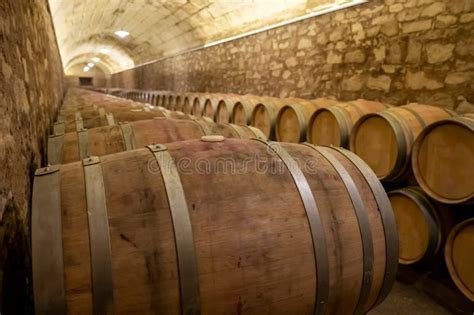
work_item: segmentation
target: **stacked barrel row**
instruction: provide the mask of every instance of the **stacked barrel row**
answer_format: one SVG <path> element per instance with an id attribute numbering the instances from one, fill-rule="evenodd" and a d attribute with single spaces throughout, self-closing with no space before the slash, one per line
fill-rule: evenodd
<path id="1" fill-rule="evenodd" d="M 319 145 L 331 145 L 350 149 L 367 163 L 386 187 L 396 215 L 400 240 L 400 264 L 436 264 L 444 250 L 446 264 L 455 283 L 462 293 L 472 301 L 474 300 L 474 273 L 470 266 L 474 265 L 474 224 L 472 204 L 474 197 L 474 113 L 461 116 L 451 110 L 423 104 L 410 104 L 397 107 L 375 101 L 359 100 L 341 102 L 330 99 L 307 100 L 294 98 L 283 99 L 250 95 L 192 93 L 179 94 L 168 92 L 145 92 L 143 96 L 166 108 L 208 117 L 220 122 L 229 121 L 256 126 L 269 138 L 284 142 L 307 142 Z"/>
<path id="2" fill-rule="evenodd" d="M 101 93 L 76 89 L 68 92 L 49 141 L 48 156 L 50 166 L 36 170 L 33 189 L 32 212 L 32 247 L 35 312 L 39 314 L 110 314 L 114 313 L 211 314 L 247 313 L 302 314 L 363 314 L 383 301 L 392 287 L 397 269 L 398 247 L 394 215 L 386 193 L 374 174 L 361 159 L 345 149 L 298 144 L 270 143 L 258 129 L 244 125 L 217 123 L 206 117 L 198 117 L 153 105 L 157 99 L 139 91 L 106 90 Z"/>

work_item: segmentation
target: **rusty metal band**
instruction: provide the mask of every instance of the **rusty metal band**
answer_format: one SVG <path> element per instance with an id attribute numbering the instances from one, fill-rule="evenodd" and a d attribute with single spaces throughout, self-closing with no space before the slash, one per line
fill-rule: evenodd
<path id="1" fill-rule="evenodd" d="M 409 188 L 395 190 L 388 193 L 389 196 L 395 194 L 400 194 L 405 196 L 411 200 L 415 203 L 422 214 L 428 225 L 428 243 L 427 247 L 425 251 L 425 257 L 421 260 L 425 260 L 433 257 L 436 253 L 438 247 L 440 243 L 440 237 L 439 233 L 440 229 L 438 224 L 435 219 L 437 216 L 436 212 L 431 203 L 427 200 L 425 196 L 415 189 L 408 187 Z M 419 260 L 418 263 L 422 263 Z"/>
<path id="2" fill-rule="evenodd" d="M 213 132 L 212 131 L 208 125 L 208 124 L 204 122 L 200 119 L 194 118 L 193 116 L 192 121 L 194 121 L 199 126 L 203 133 L 203 135 L 212 135 Z"/>
<path id="3" fill-rule="evenodd" d="M 459 114 L 454 111 L 447 108 L 441 107 L 442 110 L 446 112 L 446 113 L 450 115 L 450 117 L 455 117 L 459 115 Z"/>
<path id="4" fill-rule="evenodd" d="M 87 128 L 77 132 L 78 144 L 79 153 L 79 157 L 81 160 L 84 159 L 89 156 L 89 141 L 88 132 Z"/>
<path id="5" fill-rule="evenodd" d="M 101 164 L 99 157 L 90 157 L 83 160 L 84 181 L 86 194 L 89 231 L 92 279 L 92 284 L 93 304 L 94 314 L 113 314 L 114 299 L 113 294 L 113 283 L 112 262 L 109 227 L 105 191 Z"/>
<path id="6" fill-rule="evenodd" d="M 334 148 L 343 154 L 360 171 L 371 190 L 377 203 L 383 226 L 385 238 L 385 248 L 386 254 L 384 279 L 379 292 L 377 299 L 372 307 L 379 305 L 388 295 L 395 281 L 398 267 L 399 252 L 398 235 L 394 213 L 384 188 L 379 180 L 372 170 L 367 165 L 364 161 L 351 151 L 339 148 Z"/>
<path id="7" fill-rule="evenodd" d="M 75 114 L 75 120 L 82 120 L 81 112 L 80 111 L 76 111 Z"/>
<path id="8" fill-rule="evenodd" d="M 362 243 L 363 255 L 363 271 L 362 282 L 358 301 L 353 314 L 364 314 L 364 309 L 368 300 L 373 280 L 374 253 L 373 248 L 373 240 L 368 213 L 367 213 L 365 205 L 360 195 L 358 188 L 350 175 L 341 162 L 330 153 L 310 144 L 304 144 L 320 154 L 331 164 L 338 174 L 344 185 L 348 193 L 351 200 L 358 223 Z"/>
<path id="9" fill-rule="evenodd" d="M 226 125 L 230 127 L 237 135 L 240 139 L 245 139 L 247 138 L 245 134 L 245 133 L 240 126 L 235 125 L 233 124 L 227 123 L 223 125 Z"/>
<path id="10" fill-rule="evenodd" d="M 59 134 L 57 135 L 50 135 L 48 138 L 48 157 L 47 155 L 48 164 L 54 165 L 58 164 L 62 164 L 63 158 L 64 135 L 65 134 Z"/>
<path id="11" fill-rule="evenodd" d="M 105 109 L 101 107 L 101 108 L 98 109 L 99 115 L 99 116 L 104 117 L 106 114 Z"/>
<path id="12" fill-rule="evenodd" d="M 53 132 L 55 135 L 60 134 L 64 134 L 65 132 L 65 123 L 63 122 L 57 122 L 53 124 Z"/>
<path id="13" fill-rule="evenodd" d="M 426 123 L 422 117 L 414 110 L 408 107 L 400 106 L 399 109 L 404 110 L 412 114 L 415 118 L 423 130 L 426 126 Z"/>
<path id="14" fill-rule="evenodd" d="M 82 118 L 80 119 L 75 120 L 76 131 L 80 131 L 84 129 L 83 122 Z"/>
<path id="15" fill-rule="evenodd" d="M 192 226 L 188 206 L 178 170 L 174 161 L 166 146 L 162 145 L 151 145 L 147 147 L 153 154 L 159 166 L 166 191 L 169 206 L 171 214 L 175 238 L 176 249 L 180 282 L 180 292 L 181 308 L 182 314 L 200 314 L 200 299 L 199 282 L 197 266 L 197 260 L 194 245 Z"/>
<path id="16" fill-rule="evenodd" d="M 406 164 L 407 158 L 407 153 L 408 145 L 407 140 L 403 131 L 402 121 L 387 111 L 374 114 L 378 115 L 386 120 L 392 128 L 396 137 L 397 145 L 397 155 L 395 164 L 393 168 L 390 172 L 385 178 L 386 181 L 394 180 L 399 177 L 399 174 Z M 409 136 L 412 136 L 411 132 L 408 132 Z"/>
<path id="17" fill-rule="evenodd" d="M 121 123 L 119 125 L 121 129 L 122 135 L 124 142 L 125 146 L 125 150 L 127 151 L 135 149 L 135 147 L 134 134 L 130 124 L 128 123 Z"/>
<path id="18" fill-rule="evenodd" d="M 33 279 L 35 310 L 35 314 L 66 314 L 66 299 L 64 279 L 63 249 L 61 207 L 61 196 L 60 187 L 61 183 L 60 168 L 59 164 L 42 169 L 38 169 L 35 173 L 33 188 L 32 203 L 31 225 L 32 233 L 32 257 Z"/>
<path id="19" fill-rule="evenodd" d="M 106 118 L 108 126 L 112 126 L 115 125 L 115 121 L 114 118 L 113 113 L 107 113 L 106 116 Z"/>
<path id="20" fill-rule="evenodd" d="M 242 128 L 245 127 L 252 131 L 256 138 L 258 139 L 267 140 L 267 138 L 261 130 L 255 127 L 251 126 L 241 126 Z"/>
<path id="21" fill-rule="evenodd" d="M 320 315 L 325 314 L 329 295 L 329 263 L 327 251 L 327 246 L 323 227 L 320 216 L 320 212 L 315 199 L 308 182 L 304 174 L 297 163 L 285 149 L 279 144 L 275 142 L 269 142 L 258 139 L 254 139 L 267 146 L 278 156 L 285 165 L 292 177 L 302 201 L 307 217 L 312 238 L 315 263 L 316 273 L 316 291 L 314 315 Z"/>

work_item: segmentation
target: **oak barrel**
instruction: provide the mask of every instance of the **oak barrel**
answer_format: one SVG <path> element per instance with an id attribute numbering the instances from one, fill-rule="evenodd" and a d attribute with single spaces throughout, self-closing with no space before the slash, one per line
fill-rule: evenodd
<path id="1" fill-rule="evenodd" d="M 212 119 L 214 121 L 216 121 L 216 114 L 218 105 L 220 102 L 225 96 L 224 94 L 210 94 L 212 95 L 208 95 L 204 103 L 203 111 L 202 112 L 202 116 L 208 117 Z"/>
<path id="2" fill-rule="evenodd" d="M 247 313 L 252 314 L 363 314 L 383 300 L 393 284 L 398 260 L 396 231 L 390 204 L 382 187 L 368 167 L 352 154 L 338 149 L 292 144 L 271 144 L 257 140 L 243 140 L 206 137 L 201 139 L 150 147 L 38 170 L 35 177 L 33 191 L 32 227 L 33 280 L 36 313 L 102 314 L 108 313 L 211 314 Z M 227 169 L 221 161 L 232 161 Z"/>
<path id="3" fill-rule="evenodd" d="M 455 221 L 452 211 L 441 204 L 433 202 L 419 187 L 407 187 L 389 192 L 388 194 L 395 216 L 399 242 L 399 263 L 406 265 L 418 263 L 426 263 L 433 262 L 442 253 L 447 236 Z"/>
<path id="4" fill-rule="evenodd" d="M 325 101 L 321 99 L 317 100 L 308 100 L 296 98 L 287 98 L 285 101 L 286 105 L 279 110 L 276 120 L 276 131 L 275 135 L 277 141 L 295 143 L 304 142 L 306 139 L 307 129 L 307 125 L 310 118 L 315 111 L 322 106 L 326 106 L 334 102 L 330 100 Z"/>
<path id="5" fill-rule="evenodd" d="M 252 112 L 251 121 L 251 125 L 259 129 L 264 133 L 267 138 L 274 140 L 275 138 L 275 129 L 276 119 L 279 111 L 282 107 L 286 105 L 285 100 L 283 99 L 267 97 L 263 97 L 259 99 L 259 103 L 255 106 Z"/>
<path id="6" fill-rule="evenodd" d="M 260 101 L 260 97 L 252 95 L 244 95 L 241 97 L 239 97 L 232 110 L 231 117 L 231 122 L 235 124 L 242 125 L 251 125 L 251 116 L 254 108 Z"/>
<path id="7" fill-rule="evenodd" d="M 322 145 L 331 145 L 348 148 L 349 143 L 349 136 L 354 125 L 363 115 L 378 112 L 386 109 L 390 106 L 382 103 L 359 99 L 348 102 L 338 102 L 334 105 L 316 110 L 309 120 L 307 131 L 307 141 L 313 144 Z"/>
<path id="8" fill-rule="evenodd" d="M 86 129 L 77 132 L 61 133 L 49 136 L 48 141 L 48 163 L 52 165 L 77 161 L 91 155 L 96 156 L 100 156 L 143 147 L 150 144 L 159 143 L 166 143 L 199 138 L 204 135 L 211 135 L 215 134 L 227 137 L 232 137 L 245 139 L 260 138 L 266 139 L 258 129 L 244 126 L 239 126 L 230 124 L 220 125 L 208 120 L 202 118 L 198 119 L 189 118 L 180 120 L 159 118 L 155 119 L 130 122 L 88 130 Z"/>
<path id="9" fill-rule="evenodd" d="M 445 261 L 452 279 L 461 292 L 471 301 L 474 302 L 474 232 L 474 218 L 469 219 L 456 225 L 449 235 L 445 248 Z"/>
<path id="10" fill-rule="evenodd" d="M 235 105 L 242 96 L 238 95 L 231 94 L 227 94 L 222 96 L 220 100 L 218 102 L 215 115 L 215 121 L 218 123 L 227 123 L 231 122 L 231 116 L 233 109 Z"/>
<path id="11" fill-rule="evenodd" d="M 428 195 L 441 202 L 451 204 L 468 203 L 474 201 L 474 118 L 464 117 L 456 117 L 436 122 L 426 127 L 418 137 L 413 147 L 412 160 L 412 164 L 413 172 L 418 183 Z"/>
<path id="12" fill-rule="evenodd" d="M 193 102 L 192 107 L 191 114 L 197 117 L 199 117 L 203 116 L 203 113 L 204 105 L 207 99 L 208 95 L 206 94 L 200 94 L 199 96 L 195 97 Z"/>
<path id="13" fill-rule="evenodd" d="M 350 150 L 355 153 L 365 161 L 374 171 L 381 180 L 387 182 L 396 182 L 407 178 L 411 173 L 411 166 L 410 159 L 412 147 L 416 138 L 426 126 L 434 122 L 457 115 L 455 113 L 443 108 L 419 104 L 410 104 L 404 106 L 394 107 L 384 111 L 365 115 L 359 119 L 353 128 L 350 138 Z"/>

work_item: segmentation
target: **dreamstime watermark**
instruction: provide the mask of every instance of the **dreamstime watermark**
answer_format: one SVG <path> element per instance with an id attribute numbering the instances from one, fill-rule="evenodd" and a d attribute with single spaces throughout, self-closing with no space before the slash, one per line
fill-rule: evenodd
<path id="1" fill-rule="evenodd" d="M 306 174 L 315 174 L 318 169 L 318 164 L 316 160 L 309 158 L 303 158 L 293 157 L 288 161 L 283 161 L 279 156 L 281 148 L 279 144 L 271 143 L 267 149 L 267 154 L 248 154 L 244 152 L 240 152 L 234 153 L 230 156 L 219 156 L 214 158 L 206 157 L 191 158 L 187 157 L 183 157 L 176 159 L 167 159 L 162 156 L 158 156 L 159 161 L 155 158 L 149 158 L 147 167 L 149 172 L 153 174 L 160 173 L 162 168 L 167 168 L 176 167 L 179 173 L 185 175 L 209 175 L 213 174 L 230 175 L 255 174 L 261 174 L 282 175 L 288 173 L 288 167 L 297 167 Z"/>

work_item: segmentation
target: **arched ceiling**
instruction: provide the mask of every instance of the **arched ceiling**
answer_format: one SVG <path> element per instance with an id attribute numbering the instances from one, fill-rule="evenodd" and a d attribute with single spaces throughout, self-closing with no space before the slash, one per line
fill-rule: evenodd
<path id="1" fill-rule="evenodd" d="M 204 45 L 211 42 L 253 30 L 278 22 L 301 16 L 322 6 L 349 1 L 350 0 L 49 0 L 59 46 L 66 71 L 77 64 L 84 64 L 94 57 L 100 57 L 104 72 L 110 74 L 169 55 Z M 122 39 L 114 34 L 118 30 L 130 31 L 130 36 Z"/>

